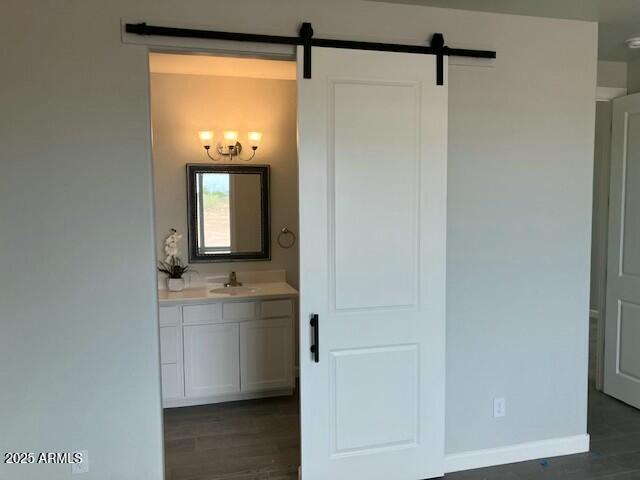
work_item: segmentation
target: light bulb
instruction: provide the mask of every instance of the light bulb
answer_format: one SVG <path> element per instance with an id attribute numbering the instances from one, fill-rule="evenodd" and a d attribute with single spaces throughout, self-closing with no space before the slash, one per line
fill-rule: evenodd
<path id="1" fill-rule="evenodd" d="M 248 132 L 248 139 L 251 147 L 258 147 L 261 141 L 262 136 L 262 132 L 253 131 L 252 132 Z"/>
<path id="2" fill-rule="evenodd" d="M 201 142 L 204 147 L 211 146 L 214 135 L 212 131 L 199 131 L 198 134 Z"/>
<path id="3" fill-rule="evenodd" d="M 238 140 L 238 132 L 236 131 L 226 131 L 225 130 L 224 135 L 225 144 L 229 146 L 235 146 Z"/>

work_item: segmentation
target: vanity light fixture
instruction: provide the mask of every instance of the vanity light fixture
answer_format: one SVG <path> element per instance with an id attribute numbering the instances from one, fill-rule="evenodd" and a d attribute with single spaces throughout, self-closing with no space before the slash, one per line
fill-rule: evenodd
<path id="1" fill-rule="evenodd" d="M 215 143 L 215 149 L 217 152 L 217 156 L 212 156 L 210 152 L 214 139 L 214 132 L 210 131 L 199 131 L 198 134 L 202 145 L 208 157 L 215 162 L 226 158 L 230 161 L 237 159 L 245 161 L 250 161 L 255 155 L 262 138 L 262 133 L 256 131 L 248 132 L 247 136 L 248 142 L 252 151 L 251 155 L 247 158 L 242 157 L 243 146 L 238 140 L 238 131 L 224 131 L 223 136 L 223 141 Z"/>

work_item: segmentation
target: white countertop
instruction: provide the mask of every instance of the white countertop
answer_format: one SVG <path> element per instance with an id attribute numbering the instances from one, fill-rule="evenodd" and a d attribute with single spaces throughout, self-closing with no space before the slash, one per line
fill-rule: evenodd
<path id="1" fill-rule="evenodd" d="M 246 299 L 281 298 L 282 297 L 294 297 L 298 295 L 298 291 L 285 282 L 272 282 L 270 283 L 244 283 L 242 287 L 247 287 L 247 291 L 229 293 L 214 293 L 210 290 L 217 289 L 225 287 L 221 284 L 210 284 L 205 287 L 193 288 L 188 288 L 180 292 L 174 292 L 166 290 L 159 290 L 158 297 L 160 306 L 165 306 L 182 304 L 205 303 L 210 303 L 224 301 L 234 301 Z"/>

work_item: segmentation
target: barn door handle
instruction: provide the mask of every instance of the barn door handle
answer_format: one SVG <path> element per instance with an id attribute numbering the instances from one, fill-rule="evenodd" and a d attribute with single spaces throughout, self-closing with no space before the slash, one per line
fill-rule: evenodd
<path id="1" fill-rule="evenodd" d="M 310 324 L 312 328 L 312 344 L 310 348 L 312 355 L 313 360 L 315 363 L 319 363 L 319 314 L 311 314 Z"/>

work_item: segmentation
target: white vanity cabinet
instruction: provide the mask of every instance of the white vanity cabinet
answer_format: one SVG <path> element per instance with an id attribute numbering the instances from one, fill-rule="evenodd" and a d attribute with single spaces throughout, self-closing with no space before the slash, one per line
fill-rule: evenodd
<path id="1" fill-rule="evenodd" d="M 295 297 L 287 298 L 234 301 L 221 301 L 210 303 L 160 306 L 160 333 L 163 406 L 170 407 L 203 404 L 287 394 L 291 394 L 294 387 L 294 327 Z"/>

